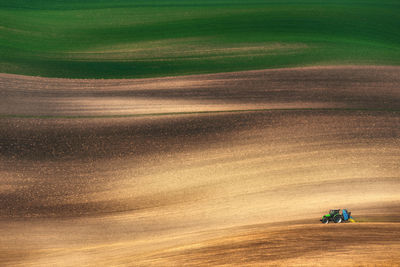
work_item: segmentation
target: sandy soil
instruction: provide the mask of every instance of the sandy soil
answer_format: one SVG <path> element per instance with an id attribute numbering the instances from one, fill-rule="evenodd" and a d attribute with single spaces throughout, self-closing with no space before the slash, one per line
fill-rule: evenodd
<path id="1" fill-rule="evenodd" d="M 338 258 L 345 265 L 395 265 L 400 260 L 400 175 L 400 67 L 354 67 L 317 67 L 136 80 L 80 80 L 50 79 L 0 74 L 0 264 L 8 266 L 28 266 L 59 265 L 63 266 L 124 265 L 132 266 L 233 265 L 326 265 Z M 320 225 L 319 217 L 331 208 L 349 208 L 359 223 L 338 225 Z"/>

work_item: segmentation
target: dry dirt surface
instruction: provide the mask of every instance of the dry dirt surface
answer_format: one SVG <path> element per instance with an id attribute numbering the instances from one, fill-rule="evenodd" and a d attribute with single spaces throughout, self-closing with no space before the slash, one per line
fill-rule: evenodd
<path id="1" fill-rule="evenodd" d="M 336 66 L 284 69 L 136 80 L 82 80 L 52 79 L 0 74 L 0 266 L 203 266 L 226 265 L 249 266 L 281 265 L 288 266 L 326 266 L 337 260 L 343 266 L 399 266 L 400 253 L 400 67 Z M 321 225 L 319 218 L 331 208 L 348 208 L 358 223 Z"/>

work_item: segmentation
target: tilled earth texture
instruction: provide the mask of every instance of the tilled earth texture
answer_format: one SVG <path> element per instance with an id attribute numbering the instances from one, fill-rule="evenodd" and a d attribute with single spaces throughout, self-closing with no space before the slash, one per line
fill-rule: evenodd
<path id="1" fill-rule="evenodd" d="M 282 69 L 190 76 L 132 80 L 68 80 L 0 74 L 0 266 L 207 266 L 222 265 L 253 266 L 277 265 L 302 266 L 314 265 L 327 266 L 339 259 L 344 266 L 367 265 L 397 266 L 400 258 L 400 67 L 337 66 Z M 322 225 L 319 218 L 332 208 L 348 208 L 357 222 Z"/>

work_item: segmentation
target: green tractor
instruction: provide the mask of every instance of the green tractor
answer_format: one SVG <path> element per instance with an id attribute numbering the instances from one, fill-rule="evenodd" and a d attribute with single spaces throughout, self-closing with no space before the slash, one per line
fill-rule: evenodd
<path id="1" fill-rule="evenodd" d="M 324 215 L 320 221 L 325 224 L 327 224 L 331 221 L 335 222 L 333 223 L 350 222 L 354 222 L 353 218 L 351 216 L 351 212 L 349 212 L 345 209 L 344 208 L 341 215 L 340 213 L 340 209 L 335 209 L 337 210 L 330 210 L 329 214 Z"/>

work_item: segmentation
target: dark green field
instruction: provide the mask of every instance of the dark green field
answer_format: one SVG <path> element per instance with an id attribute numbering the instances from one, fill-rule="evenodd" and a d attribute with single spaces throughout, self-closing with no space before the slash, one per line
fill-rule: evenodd
<path id="1" fill-rule="evenodd" d="M 55 77 L 94 78 L 107 78 L 150 77 L 299 66 L 348 64 L 379 65 L 400 65 L 400 2 L 396 0 L 331 0 L 297 0 L 174 0 L 134 0 L 87 0 L 83 1 L 69 0 L 0 0 L 0 72 Z"/>

